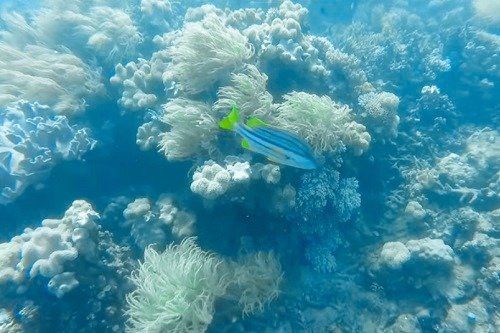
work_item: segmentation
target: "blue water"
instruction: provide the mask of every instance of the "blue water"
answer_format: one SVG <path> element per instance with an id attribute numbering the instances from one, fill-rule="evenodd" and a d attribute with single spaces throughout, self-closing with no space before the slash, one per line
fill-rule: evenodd
<path id="1" fill-rule="evenodd" d="M 6 1 L 0 4 L 0 318 L 0 332 L 450 332 L 499 333 L 500 240 L 500 4 L 499 0 L 371 1 L 177 1 L 164 0 Z M 314 152 L 319 166 L 315 171 L 289 167 L 242 148 L 239 136 L 217 125 L 235 104 L 244 120 L 253 116 L 302 138 Z M 281 141 L 279 149 L 294 149 Z"/>

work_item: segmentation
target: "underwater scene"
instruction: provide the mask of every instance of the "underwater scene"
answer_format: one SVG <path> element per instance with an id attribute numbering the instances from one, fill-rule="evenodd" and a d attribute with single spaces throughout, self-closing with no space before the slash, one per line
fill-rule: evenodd
<path id="1" fill-rule="evenodd" d="M 1 0 L 0 5 L 0 333 L 121 333 L 295 333 L 500 333 L 500 0 L 211 0 Z"/>

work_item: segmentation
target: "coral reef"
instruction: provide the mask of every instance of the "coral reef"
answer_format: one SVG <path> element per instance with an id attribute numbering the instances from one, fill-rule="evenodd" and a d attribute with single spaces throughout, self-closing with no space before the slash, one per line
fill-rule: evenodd
<path id="1" fill-rule="evenodd" d="M 49 107 L 36 103 L 32 104 L 25 101 L 21 101 L 0 109 L 0 177 L 1 181 L 0 186 L 0 204 L 6 204 L 13 201 L 24 192 L 27 187 L 44 179 L 55 165 L 62 160 L 72 160 L 81 159 L 84 154 L 93 148 L 97 141 L 91 138 L 89 128 L 72 125 L 66 116 L 55 115 Z"/>
<path id="2" fill-rule="evenodd" d="M 32 2 L 10 0 L 0 2 L 0 332 L 28 332 L 456 332 L 492 333 L 500 330 L 499 304 L 500 138 L 499 2 L 483 0 L 247 1 L 94 0 L 82 1 L 43 0 Z M 307 171 L 280 164 L 250 150 L 236 133 L 221 130 L 219 123 L 235 105 L 240 111 L 240 121 L 251 129 L 266 124 L 302 138 L 313 149 L 316 169 Z M 295 142 L 282 135 L 277 146 L 284 149 Z"/>

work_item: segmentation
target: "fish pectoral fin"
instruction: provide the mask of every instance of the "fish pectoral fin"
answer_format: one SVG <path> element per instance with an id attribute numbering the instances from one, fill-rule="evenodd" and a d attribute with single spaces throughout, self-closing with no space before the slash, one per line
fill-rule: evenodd
<path id="1" fill-rule="evenodd" d="M 282 164 L 286 159 L 286 155 L 281 149 L 274 147 L 276 148 L 272 148 L 273 154 L 272 156 L 266 156 L 266 158 L 270 161 L 278 164 Z"/>
<path id="2" fill-rule="evenodd" d="M 241 146 L 246 149 L 251 150 L 249 142 L 245 139 L 244 138 L 241 142 Z"/>
<path id="3" fill-rule="evenodd" d="M 277 164 L 281 164 L 281 162 L 276 159 L 275 159 L 271 157 L 267 157 L 265 158 L 269 161 Z"/>
<path id="4" fill-rule="evenodd" d="M 248 127 L 253 128 L 265 126 L 267 126 L 267 124 L 261 120 L 255 117 L 251 117 L 247 120 L 246 124 Z"/>
<path id="5" fill-rule="evenodd" d="M 286 154 L 284 153 L 282 149 L 275 147 L 271 149 L 273 150 L 273 151 L 279 159 L 284 159 L 286 158 Z"/>

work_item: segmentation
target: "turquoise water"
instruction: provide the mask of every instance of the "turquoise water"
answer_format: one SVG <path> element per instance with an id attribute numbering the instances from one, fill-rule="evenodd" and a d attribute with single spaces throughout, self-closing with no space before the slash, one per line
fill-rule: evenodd
<path id="1" fill-rule="evenodd" d="M 163 0 L 7 1 L 0 4 L 0 332 L 495 332 L 499 331 L 500 139 L 500 2 L 496 0 L 372 1 L 175 1 Z M 318 168 L 308 171 L 278 163 L 300 151 L 288 137 L 268 135 L 266 145 L 273 146 L 271 160 L 242 146 L 241 137 L 218 124 L 237 105 L 242 121 L 255 117 L 304 141 L 314 153 Z"/>

